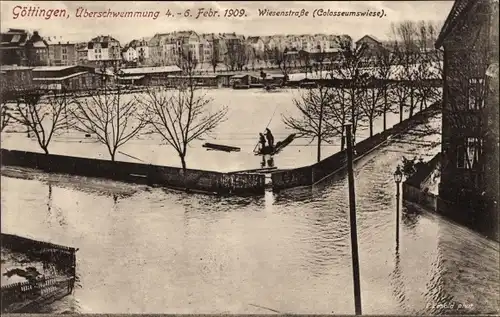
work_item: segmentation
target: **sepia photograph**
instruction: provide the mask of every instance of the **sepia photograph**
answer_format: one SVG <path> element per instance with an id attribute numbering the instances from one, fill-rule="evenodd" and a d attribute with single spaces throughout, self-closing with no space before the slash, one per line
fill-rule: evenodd
<path id="1" fill-rule="evenodd" d="M 1 1 L 0 15 L 1 314 L 217 314 L 421 315 L 500 315 L 499 152 L 499 0 L 394 1 Z"/>

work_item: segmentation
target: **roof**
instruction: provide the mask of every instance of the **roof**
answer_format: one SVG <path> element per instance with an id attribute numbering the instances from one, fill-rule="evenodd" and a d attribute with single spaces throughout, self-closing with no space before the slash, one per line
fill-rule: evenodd
<path id="1" fill-rule="evenodd" d="M 35 72 L 42 71 L 59 71 L 76 67 L 76 65 L 71 65 L 69 66 L 42 66 L 36 67 L 32 70 Z"/>
<path id="2" fill-rule="evenodd" d="M 123 80 L 137 80 L 141 79 L 145 77 L 144 75 L 141 75 L 137 76 L 118 76 L 118 79 Z"/>
<path id="3" fill-rule="evenodd" d="M 159 73 L 178 72 L 182 70 L 177 66 L 162 66 L 160 67 L 151 67 L 131 68 L 123 69 L 120 71 L 124 74 L 144 74 Z"/>
<path id="4" fill-rule="evenodd" d="M 116 39 L 110 36 L 109 35 L 105 36 L 100 35 L 90 40 L 92 41 L 89 41 L 95 43 L 112 42 L 119 42 Z"/>
<path id="5" fill-rule="evenodd" d="M 34 68 L 32 67 L 23 66 L 11 65 L 1 65 L 0 68 L 1 71 L 7 71 L 24 70 L 30 70 Z"/>
<path id="6" fill-rule="evenodd" d="M 447 17 L 439 35 L 435 43 L 435 48 L 440 48 L 444 40 L 449 34 L 464 14 L 468 12 L 471 7 L 478 1 L 476 0 L 455 0 L 454 4 L 450 11 Z"/>
<path id="7" fill-rule="evenodd" d="M 80 72 L 72 74 L 62 77 L 43 77 L 33 78 L 33 81 L 60 81 L 68 79 L 82 75 L 87 73 L 89 72 L 83 71 L 85 72 Z"/>
<path id="8" fill-rule="evenodd" d="M 382 41 L 378 39 L 378 38 L 372 35 L 365 35 L 362 37 L 357 41 L 354 43 L 357 43 L 366 38 L 369 38 L 380 44 L 382 44 Z"/>
<path id="9" fill-rule="evenodd" d="M 234 75 L 230 78 L 236 78 L 234 79 L 240 78 L 244 78 L 246 76 L 250 76 L 247 74 L 236 74 L 238 75 Z"/>

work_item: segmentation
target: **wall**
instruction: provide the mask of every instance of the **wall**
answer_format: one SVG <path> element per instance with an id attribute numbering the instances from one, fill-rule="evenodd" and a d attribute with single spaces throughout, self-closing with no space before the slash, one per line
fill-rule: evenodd
<path id="1" fill-rule="evenodd" d="M 248 195 L 263 194 L 265 190 L 265 176 L 260 174 L 242 174 L 236 173 L 226 174 L 217 172 L 188 169 L 184 172 L 181 168 L 114 161 L 57 155 L 1 149 L 1 164 L 39 169 L 46 172 L 103 178 L 140 184 L 155 185 L 181 189 L 188 189 L 208 193 L 214 193 L 224 195 L 234 194 L 241 195 Z"/>
<path id="2" fill-rule="evenodd" d="M 312 165 L 299 168 L 280 171 L 272 173 L 272 181 L 273 191 L 277 191 L 290 188 L 304 186 L 310 186 L 336 173 L 345 168 L 347 163 L 345 151 L 341 151 L 330 156 Z M 355 145 L 355 150 L 356 154 L 354 160 L 355 161 L 372 151 L 386 140 L 389 136 L 401 133 L 412 127 L 421 123 L 431 116 L 434 112 L 440 108 L 441 102 L 437 102 L 422 111 L 416 114 L 411 118 L 405 120 L 397 124 L 383 132 L 374 135 L 361 141 Z"/>

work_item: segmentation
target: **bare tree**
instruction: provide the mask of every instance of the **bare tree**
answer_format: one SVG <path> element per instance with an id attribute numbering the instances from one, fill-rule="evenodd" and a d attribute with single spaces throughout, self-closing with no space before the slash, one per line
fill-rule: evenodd
<path id="1" fill-rule="evenodd" d="M 311 66 L 311 62 L 310 53 L 303 50 L 300 50 L 298 54 L 299 62 L 300 66 L 304 68 L 305 76 L 306 80 L 308 78 L 308 74 L 310 70 Z"/>
<path id="2" fill-rule="evenodd" d="M 284 76 L 283 80 L 283 84 L 288 78 L 288 74 L 289 74 L 292 67 L 291 66 L 291 60 L 288 48 L 285 48 L 282 52 L 279 47 L 275 47 L 273 52 L 274 58 L 275 63 L 281 71 Z"/>
<path id="3" fill-rule="evenodd" d="M 360 104 L 360 108 L 364 118 L 368 119 L 370 137 L 372 137 L 374 133 L 374 122 L 377 116 L 382 112 L 383 106 L 382 99 L 383 101 L 383 89 L 380 88 L 372 76 L 370 82 L 365 83 L 365 89 L 360 93 L 361 97 Z"/>
<path id="4" fill-rule="evenodd" d="M 406 104 L 409 109 L 409 117 L 413 116 L 418 101 L 417 92 L 418 70 L 418 64 L 421 53 L 418 44 L 418 27 L 414 21 L 403 21 L 399 23 L 391 25 L 394 38 L 397 44 L 396 49 L 396 55 L 398 59 L 399 69 L 396 78 L 400 83 L 395 87 L 400 104 L 400 121 L 403 120 L 403 108 Z M 421 31 L 425 33 L 424 40 L 426 40 L 426 29 Z"/>
<path id="5" fill-rule="evenodd" d="M 335 95 L 331 86 L 326 84 L 327 74 L 322 70 L 326 70 L 322 62 L 317 66 L 320 73 L 320 79 L 323 79 L 316 88 L 309 88 L 304 92 L 302 92 L 299 98 L 294 99 L 295 105 L 299 111 L 299 116 L 295 117 L 290 117 L 284 116 L 283 121 L 285 125 L 294 130 L 301 136 L 310 138 L 312 144 L 317 139 L 317 161 L 321 161 L 321 148 L 322 142 L 330 143 L 333 137 L 339 133 L 338 126 L 334 125 L 339 121 L 334 121 L 336 113 L 332 113 L 335 108 L 334 103 Z M 331 79 L 331 72 L 329 76 Z"/>
<path id="6" fill-rule="evenodd" d="M 4 132 L 2 131 L 7 127 L 9 123 L 11 118 L 9 112 L 10 109 L 9 108 L 7 105 L 7 100 L 3 100 L 2 98 L 0 105 L 0 132 Z"/>
<path id="7" fill-rule="evenodd" d="M 127 94 L 127 89 L 119 86 L 111 91 L 109 83 L 104 80 L 102 89 L 100 89 L 90 92 L 88 97 L 75 99 L 71 108 L 70 112 L 75 121 L 74 127 L 78 131 L 95 135 L 97 141 L 105 145 L 110 155 L 111 160 L 115 161 L 117 150 L 137 135 L 146 126 L 146 121 L 135 99 L 131 96 Z"/>
<path id="8" fill-rule="evenodd" d="M 290 128 L 298 132 L 299 135 L 303 137 L 309 137 L 312 141 L 317 140 L 317 161 L 321 161 L 321 145 L 323 141 L 329 142 L 336 133 L 336 131 L 332 130 L 327 122 L 328 117 L 326 112 L 332 101 L 332 95 L 327 87 L 319 84 L 318 88 L 312 88 L 301 94 L 300 98 L 295 99 L 294 102 L 301 115 L 297 117 L 283 117 L 283 122 Z"/>
<path id="9" fill-rule="evenodd" d="M 352 124 L 353 142 L 354 142 L 359 121 L 362 119 L 363 113 L 360 106 L 364 87 L 364 83 L 367 79 L 367 75 L 362 72 L 362 63 L 366 46 L 362 45 L 353 49 L 350 41 L 346 40 L 340 43 L 341 48 L 340 61 L 333 66 L 342 83 L 342 88 L 346 91 L 344 92 L 348 97 L 348 102 L 350 109 L 350 120 Z"/>
<path id="10" fill-rule="evenodd" d="M 333 96 L 332 101 L 326 111 L 328 118 L 326 122 L 331 130 L 336 132 L 337 135 L 340 136 L 341 147 L 341 151 L 345 149 L 346 144 L 345 133 L 345 126 L 348 122 L 350 116 L 350 112 L 349 99 L 346 93 L 346 90 L 342 88 L 333 88 L 332 91 Z"/>
<path id="11" fill-rule="evenodd" d="M 215 73 L 220 60 L 220 55 L 219 44 L 218 39 L 216 42 L 215 37 L 212 33 L 212 39 L 211 43 L 212 53 L 210 59 L 210 63 L 213 68 L 213 72 Z"/>
<path id="12" fill-rule="evenodd" d="M 152 127 L 154 132 L 160 135 L 169 145 L 173 147 L 179 156 L 183 170 L 187 169 L 186 160 L 188 147 L 192 141 L 201 139 L 215 130 L 218 125 L 226 120 L 227 107 L 211 112 L 211 104 L 212 100 L 202 93 L 199 93 L 193 76 L 193 69 L 192 65 L 194 61 L 190 55 L 183 56 L 185 66 L 184 73 L 186 80 L 178 85 L 177 89 L 173 90 L 169 90 L 165 87 L 150 87 L 146 92 L 144 96 L 138 97 L 138 100 L 143 106 L 148 115 L 148 122 Z"/>
<path id="13" fill-rule="evenodd" d="M 35 90 L 31 90 L 23 92 L 22 96 L 18 97 L 13 107 L 9 112 L 9 116 L 15 121 L 27 127 L 29 131 L 33 132 L 41 149 L 47 154 L 49 154 L 48 148 L 53 136 L 68 126 L 68 118 L 66 110 L 68 104 L 68 95 L 64 92 L 59 93 L 55 92 L 51 95 L 43 97 L 43 92 Z"/>
<path id="14" fill-rule="evenodd" d="M 383 48 L 376 51 L 375 62 L 375 76 L 378 81 L 378 88 L 381 90 L 382 94 L 383 101 L 381 106 L 381 110 L 383 118 L 383 130 L 385 131 L 387 128 L 387 113 L 393 111 L 392 103 L 390 99 L 390 92 L 392 84 L 391 82 L 396 61 L 396 54 L 392 51 L 394 50 L 394 46 L 391 48 Z"/>

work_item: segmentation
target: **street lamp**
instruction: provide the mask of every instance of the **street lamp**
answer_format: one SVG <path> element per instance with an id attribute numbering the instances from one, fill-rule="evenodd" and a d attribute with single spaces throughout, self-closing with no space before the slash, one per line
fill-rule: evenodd
<path id="1" fill-rule="evenodd" d="M 394 173 L 394 180 L 396 184 L 396 245 L 399 246 L 399 206 L 400 188 L 399 184 L 401 183 L 403 174 L 402 173 L 400 166 L 398 165 L 396 170 Z"/>

